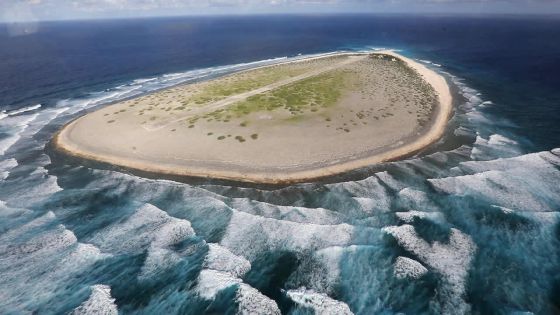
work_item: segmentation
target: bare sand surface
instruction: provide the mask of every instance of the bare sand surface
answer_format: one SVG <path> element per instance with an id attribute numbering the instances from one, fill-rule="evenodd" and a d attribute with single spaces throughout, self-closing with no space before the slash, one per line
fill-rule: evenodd
<path id="1" fill-rule="evenodd" d="M 183 85 L 108 106 L 81 117 L 66 125 L 56 136 L 53 142 L 56 148 L 71 155 L 147 172 L 179 176 L 203 177 L 256 183 L 281 184 L 310 181 L 410 155 L 437 141 L 442 136 L 452 110 L 452 100 L 450 90 L 445 78 L 421 64 L 391 51 L 364 54 L 339 54 L 300 60 L 233 74 L 209 81 Z"/>

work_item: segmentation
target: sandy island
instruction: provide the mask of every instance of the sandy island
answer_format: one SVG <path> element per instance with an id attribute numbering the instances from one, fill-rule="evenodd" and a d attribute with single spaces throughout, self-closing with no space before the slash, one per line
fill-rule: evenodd
<path id="1" fill-rule="evenodd" d="M 343 53 L 292 61 L 231 74 L 209 81 L 181 85 L 114 104 L 85 115 L 66 125 L 54 138 L 55 148 L 71 155 L 147 172 L 178 176 L 203 177 L 255 183 L 282 184 L 310 181 L 406 156 L 420 150 L 433 143 L 442 136 L 452 110 L 452 100 L 449 86 L 442 76 L 415 61 L 390 51 L 371 53 Z"/>

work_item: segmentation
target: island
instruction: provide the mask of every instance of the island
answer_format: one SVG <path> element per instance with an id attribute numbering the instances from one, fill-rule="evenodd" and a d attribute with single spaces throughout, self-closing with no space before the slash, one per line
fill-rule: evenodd
<path id="1" fill-rule="evenodd" d="M 416 61 L 391 51 L 379 51 L 364 53 L 336 53 L 290 61 L 234 73 L 210 80 L 177 86 L 112 104 L 80 117 L 64 126 L 54 137 L 53 144 L 56 149 L 73 156 L 107 163 L 133 170 L 164 175 L 207 178 L 264 184 L 287 184 L 311 181 L 411 155 L 437 141 L 443 134 L 452 110 L 452 99 L 449 87 L 444 77 Z"/>

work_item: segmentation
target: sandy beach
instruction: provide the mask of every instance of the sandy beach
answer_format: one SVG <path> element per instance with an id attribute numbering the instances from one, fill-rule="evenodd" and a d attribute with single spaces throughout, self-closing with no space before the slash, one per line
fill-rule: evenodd
<path id="1" fill-rule="evenodd" d="M 442 136 L 452 110 L 452 100 L 450 90 L 445 78 L 421 64 L 391 51 L 383 51 L 365 54 L 338 54 L 289 62 L 228 75 L 214 80 L 184 85 L 114 104 L 85 115 L 66 125 L 53 140 L 56 149 L 71 155 L 147 172 L 178 176 L 203 177 L 255 183 L 284 184 L 310 181 L 410 155 L 437 141 Z"/>

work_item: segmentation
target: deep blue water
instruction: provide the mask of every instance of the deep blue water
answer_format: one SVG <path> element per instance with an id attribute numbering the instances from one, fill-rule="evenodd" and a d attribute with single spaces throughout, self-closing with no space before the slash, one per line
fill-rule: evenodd
<path id="1" fill-rule="evenodd" d="M 76 308 L 83 312 L 97 308 L 126 313 L 215 313 L 251 311 L 267 314 L 276 310 L 293 314 L 353 311 L 357 314 L 512 314 L 519 312 L 550 314 L 560 313 L 560 149 L 560 64 L 560 17 L 492 16 L 480 17 L 347 16 L 290 16 L 216 17 L 39 23 L 32 34 L 14 37 L 13 26 L 0 25 L 0 282 L 0 313 L 66 313 Z M 456 92 L 456 111 L 445 138 L 423 155 L 357 172 L 354 180 L 346 179 L 274 189 L 247 188 L 211 183 L 182 183 L 148 179 L 68 160 L 51 152 L 46 145 L 56 130 L 84 110 L 160 88 L 298 56 L 344 50 L 368 50 L 384 46 L 421 60 L 446 76 Z"/>

